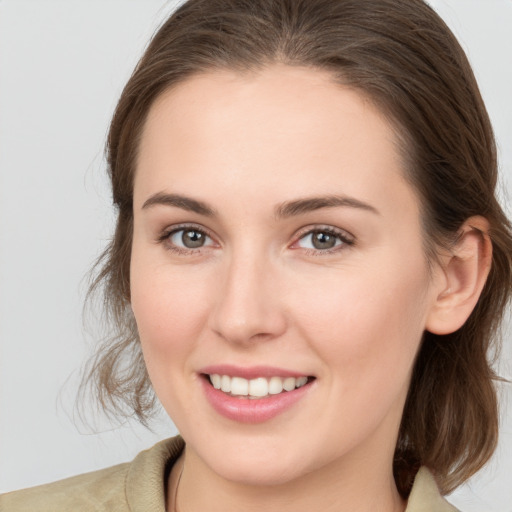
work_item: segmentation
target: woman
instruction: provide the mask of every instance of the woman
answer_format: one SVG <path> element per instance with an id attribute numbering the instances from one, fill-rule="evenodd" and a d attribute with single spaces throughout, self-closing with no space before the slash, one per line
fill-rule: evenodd
<path id="1" fill-rule="evenodd" d="M 497 403 L 487 354 L 510 294 L 512 241 L 509 223 L 495 199 L 496 157 L 491 127 L 467 60 L 455 39 L 435 13 L 421 1 L 233 0 L 198 0 L 186 2 L 157 33 L 122 94 L 109 133 L 108 152 L 114 199 L 118 209 L 117 229 L 96 284 L 105 283 L 107 304 L 119 331 L 92 368 L 105 409 L 121 409 L 126 403 L 145 422 L 154 404 L 152 388 L 182 434 L 139 455 L 133 463 L 2 497 L 5 510 L 219 510 L 248 508 L 310 510 L 454 510 L 442 497 L 478 470 L 493 453 L 497 436 Z M 121 367 L 127 353 L 133 364 Z"/>

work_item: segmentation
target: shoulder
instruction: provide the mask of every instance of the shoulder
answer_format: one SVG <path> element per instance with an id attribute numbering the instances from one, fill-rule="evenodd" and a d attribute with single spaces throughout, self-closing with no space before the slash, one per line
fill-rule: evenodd
<path id="1" fill-rule="evenodd" d="M 52 483 L 9 493 L 0 496 L 0 510 L 7 512 L 38 511 L 44 512 L 77 511 L 123 511 L 127 510 L 124 488 L 124 484 L 130 464 L 127 463 L 69 478 Z"/>
<path id="2" fill-rule="evenodd" d="M 178 437 L 164 441 L 141 453 L 131 462 L 80 475 L 44 485 L 0 495 L 0 512 L 129 512 L 139 510 L 160 511 L 165 499 L 164 480 L 164 473 L 179 455 L 183 447 L 183 441 Z"/>
<path id="3" fill-rule="evenodd" d="M 426 467 L 422 467 L 416 476 L 413 487 L 410 494 L 407 507 L 405 512 L 460 512 L 456 508 L 443 498 L 432 474 Z"/>

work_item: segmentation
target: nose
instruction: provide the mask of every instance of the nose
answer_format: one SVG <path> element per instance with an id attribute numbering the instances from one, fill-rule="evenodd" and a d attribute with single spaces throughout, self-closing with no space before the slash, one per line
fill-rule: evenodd
<path id="1" fill-rule="evenodd" d="M 210 328 L 219 336 L 232 344 L 245 344 L 253 342 L 275 339 L 285 332 L 287 325 L 287 320 L 281 300 L 282 295 L 277 283 L 279 280 L 274 278 L 276 273 L 269 259 L 262 256 L 256 257 L 252 255 L 241 255 L 237 258 L 233 257 L 219 277 L 220 284 L 216 301 L 210 315 Z"/>

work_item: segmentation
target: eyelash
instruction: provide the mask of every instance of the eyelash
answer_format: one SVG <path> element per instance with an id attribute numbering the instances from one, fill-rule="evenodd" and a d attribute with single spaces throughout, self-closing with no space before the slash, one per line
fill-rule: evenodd
<path id="1" fill-rule="evenodd" d="M 314 234 L 315 233 L 324 233 L 335 237 L 342 243 L 331 248 L 323 250 L 319 249 L 303 249 L 306 255 L 311 256 L 325 256 L 333 254 L 352 246 L 355 244 L 355 238 L 346 231 L 330 226 L 316 226 L 312 227 L 308 227 L 297 235 L 297 240 L 292 244 L 295 245 L 306 237 Z"/>
<path id="2" fill-rule="evenodd" d="M 158 239 L 158 242 L 164 245 L 165 248 L 170 251 L 176 253 L 180 255 L 184 255 L 201 254 L 203 247 L 195 248 L 197 249 L 184 248 L 173 245 L 170 242 L 170 237 L 173 235 L 182 231 L 194 231 L 200 233 L 213 240 L 213 238 L 209 232 L 203 228 L 197 225 L 191 224 L 185 224 L 183 225 L 174 226 L 165 230 Z"/>
<path id="3" fill-rule="evenodd" d="M 351 246 L 355 245 L 355 238 L 346 231 L 329 226 L 315 226 L 313 227 L 308 227 L 297 235 L 296 240 L 291 246 L 295 245 L 307 236 L 316 233 L 324 233 L 335 237 L 342 243 L 332 248 L 323 250 L 319 249 L 303 249 L 305 254 L 309 256 L 323 256 L 332 254 Z M 197 232 L 213 240 L 213 238 L 209 232 L 202 227 L 191 224 L 185 224 L 166 229 L 159 237 L 157 242 L 163 244 L 167 250 L 171 251 L 180 255 L 184 255 L 201 254 L 204 246 L 193 249 L 191 248 L 184 248 L 173 245 L 169 242 L 171 236 L 182 231 L 188 230 Z"/>

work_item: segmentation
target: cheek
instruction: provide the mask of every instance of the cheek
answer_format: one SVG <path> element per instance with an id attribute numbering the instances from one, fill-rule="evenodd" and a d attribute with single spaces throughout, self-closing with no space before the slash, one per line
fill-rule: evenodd
<path id="1" fill-rule="evenodd" d="M 388 272 L 378 271 L 384 267 L 382 258 L 379 266 L 340 273 L 338 279 L 333 279 L 334 272 L 322 287 L 318 282 L 321 293 L 313 294 L 304 292 L 297 295 L 296 309 L 301 311 L 297 317 L 301 329 L 320 358 L 334 373 L 335 378 L 339 377 L 344 386 L 360 389 L 364 387 L 371 389 L 385 384 L 398 385 L 408 377 L 417 350 L 423 334 L 426 319 L 427 303 L 428 277 L 422 265 L 410 268 L 410 272 L 404 272 L 404 267 L 399 264 L 387 267 Z"/>
<path id="2" fill-rule="evenodd" d="M 348 276 L 338 282 L 331 282 L 330 291 L 319 301 L 303 299 L 303 317 L 302 329 L 322 364 L 321 377 L 328 395 L 323 407 L 325 417 L 332 417 L 340 427 L 335 431 L 327 430 L 333 435 L 332 442 L 336 443 L 341 434 L 351 443 L 356 443 L 383 425 L 391 437 L 397 432 L 409 386 L 412 368 L 423 333 L 426 282 L 411 275 L 409 279 L 398 279 L 383 278 L 369 271 L 361 274 L 357 279 Z"/>
<path id="3" fill-rule="evenodd" d="M 191 350 L 199 341 L 201 330 L 207 317 L 207 300 L 212 292 L 209 282 L 199 271 L 194 273 L 183 272 L 180 268 L 173 268 L 165 264 L 159 265 L 145 264 L 145 262 L 134 258 L 132 262 L 131 279 L 131 301 L 147 366 L 150 373 L 153 367 L 177 364 L 181 361 L 180 355 Z"/>

